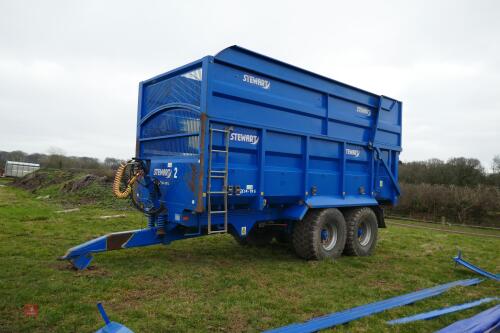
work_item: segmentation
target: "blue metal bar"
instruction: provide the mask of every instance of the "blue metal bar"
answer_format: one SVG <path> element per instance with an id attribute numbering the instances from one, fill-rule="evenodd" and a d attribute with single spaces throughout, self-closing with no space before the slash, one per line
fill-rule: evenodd
<path id="1" fill-rule="evenodd" d="M 497 332 L 498 333 L 498 329 L 500 329 L 500 304 L 499 304 L 476 315 L 456 322 L 434 333 L 468 333 L 472 332 L 493 333 Z"/>
<path id="2" fill-rule="evenodd" d="M 397 195 L 400 195 L 401 191 L 398 183 L 394 176 L 389 167 L 383 158 L 382 158 L 380 149 L 377 147 L 375 147 L 376 153 L 377 151 L 378 161 L 379 159 L 382 163 L 388 174 L 390 179 L 393 184 L 395 189 L 396 189 Z"/>
<path id="3" fill-rule="evenodd" d="M 97 306 L 100 313 L 105 323 L 105 326 L 96 331 L 96 333 L 132 333 L 134 332 L 122 324 L 115 322 L 111 322 L 108 317 L 101 303 L 98 303 Z"/>
<path id="4" fill-rule="evenodd" d="M 367 146 L 367 142 L 354 139 L 346 139 L 331 135 L 328 136 L 320 134 L 314 134 L 308 133 L 307 135 L 311 138 L 315 138 L 333 142 L 345 142 L 349 144 L 364 146 Z M 255 127 L 255 124 L 242 119 L 237 122 L 234 121 L 234 119 L 218 116 L 212 116 L 210 121 L 224 123 L 239 126 Z M 267 126 L 258 126 L 261 128 L 271 131 L 285 134 L 289 134 L 304 135 L 303 132 L 286 129 L 281 127 L 271 126 L 265 125 Z M 380 143 L 376 146 L 381 149 L 390 149 L 396 151 L 402 151 L 401 147 L 394 146 L 389 144 Z M 344 123 L 349 124 L 348 121 Z M 330 114 L 330 120 L 332 117 Z M 381 128 L 381 125 L 378 126 Z"/>
<path id="5" fill-rule="evenodd" d="M 65 255 L 59 259 L 64 260 L 69 260 L 76 269 L 82 270 L 88 267 L 93 258 L 92 253 L 102 252 L 121 249 L 146 246 L 158 244 L 168 244 L 173 241 L 192 237 L 184 234 L 183 230 L 174 229 L 166 230 L 166 234 L 161 236 L 157 235 L 157 227 L 127 231 L 108 234 L 89 241 L 69 249 Z"/>
<path id="6" fill-rule="evenodd" d="M 203 62 L 208 58 L 210 57 L 207 56 L 205 57 L 197 60 L 185 65 L 172 70 L 167 72 L 153 77 L 149 79 L 145 80 L 140 83 L 143 85 L 150 85 L 158 82 L 159 81 L 167 79 L 186 73 L 190 71 L 198 68 L 202 66 Z"/>
<path id="7" fill-rule="evenodd" d="M 141 118 L 139 122 L 138 121 L 138 126 L 142 125 L 143 124 L 155 115 L 161 112 L 172 109 L 176 109 L 180 108 L 183 109 L 187 109 L 196 112 L 200 112 L 200 111 L 199 107 L 190 104 L 182 103 L 170 103 L 168 104 L 162 105 L 150 111 L 148 114 Z"/>
<path id="8" fill-rule="evenodd" d="M 494 280 L 499 281 L 500 281 L 500 275 L 491 273 L 480 268 L 462 259 L 461 255 L 461 251 L 459 251 L 456 257 L 452 258 L 456 263 L 461 265 L 479 274 Z"/>
<path id="9" fill-rule="evenodd" d="M 421 320 L 425 320 L 430 319 L 447 314 L 467 309 L 478 306 L 484 303 L 495 301 L 500 299 L 500 298 L 496 297 L 487 297 L 489 298 L 484 298 L 476 301 L 448 307 L 440 309 L 418 314 L 414 315 L 389 321 L 387 323 L 391 325 L 400 324 Z"/>
<path id="10" fill-rule="evenodd" d="M 258 154 L 258 166 L 259 164 L 258 179 L 259 184 L 258 187 L 258 209 L 263 210 L 265 206 L 264 204 L 265 186 L 264 170 L 266 154 L 266 133 L 267 133 L 266 129 L 261 129 L 261 138 L 259 143 L 260 147 Z"/>
<path id="11" fill-rule="evenodd" d="M 152 228 L 155 227 L 156 223 L 156 216 L 154 215 L 148 215 L 147 218 L 147 226 L 148 228 Z"/>
<path id="12" fill-rule="evenodd" d="M 139 139 L 140 142 L 149 141 L 159 140 L 164 139 L 177 138 L 186 137 L 197 136 L 201 133 L 197 132 L 192 132 L 188 133 L 180 133 L 176 134 L 166 135 L 151 137 L 143 138 Z"/>
<path id="13" fill-rule="evenodd" d="M 97 307 L 106 325 L 110 323 L 110 321 L 103 307 L 102 303 L 98 302 L 100 303 L 97 303 Z"/>
<path id="14" fill-rule="evenodd" d="M 341 174 L 340 179 L 341 186 L 340 191 L 341 196 L 345 198 L 346 194 L 346 177 L 345 173 L 346 169 L 346 155 L 345 151 L 347 145 L 345 141 L 340 144 L 342 148 L 340 159 Z"/>
<path id="15" fill-rule="evenodd" d="M 380 114 L 382 110 L 382 105 L 384 97 L 380 95 L 379 100 L 378 109 L 376 114 L 375 117 L 372 132 L 372 136 L 370 141 L 368 142 L 369 146 L 373 146 L 375 142 L 377 133 L 380 116 Z"/>
<path id="16" fill-rule="evenodd" d="M 377 302 L 360 306 L 340 312 L 333 313 L 328 315 L 312 319 L 303 323 L 293 324 L 279 328 L 267 331 L 265 332 L 272 333 L 284 332 L 289 333 L 300 333 L 313 332 L 349 322 L 357 319 L 397 307 L 413 303 L 417 301 L 439 295 L 451 288 L 458 286 L 468 286 L 480 283 L 483 279 L 475 278 L 476 279 L 461 280 L 448 283 L 429 288 Z"/>
<path id="17" fill-rule="evenodd" d="M 309 179 L 309 162 L 310 158 L 309 155 L 310 147 L 309 149 L 310 141 L 309 136 L 305 136 L 304 138 L 303 145 L 303 161 L 304 165 L 303 178 L 303 182 L 304 186 L 303 191 L 303 195 L 304 201 L 309 196 L 313 195 L 310 191 L 308 179 Z"/>

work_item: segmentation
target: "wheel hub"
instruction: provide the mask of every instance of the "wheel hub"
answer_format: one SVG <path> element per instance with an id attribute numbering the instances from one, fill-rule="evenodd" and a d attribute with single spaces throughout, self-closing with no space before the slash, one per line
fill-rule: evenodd
<path id="1" fill-rule="evenodd" d="M 337 230 L 336 226 L 330 225 L 325 225 L 321 230 L 321 240 L 322 246 L 324 250 L 328 251 L 334 248 L 337 242 Z"/>
<path id="2" fill-rule="evenodd" d="M 357 232 L 358 240 L 361 246 L 365 246 L 369 244 L 371 237 L 372 233 L 371 230 L 366 222 L 361 222 L 358 227 Z"/>

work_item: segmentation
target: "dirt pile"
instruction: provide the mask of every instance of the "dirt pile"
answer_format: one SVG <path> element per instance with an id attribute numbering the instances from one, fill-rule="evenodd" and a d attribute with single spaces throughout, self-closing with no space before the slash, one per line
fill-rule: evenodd
<path id="1" fill-rule="evenodd" d="M 108 181 L 108 177 L 104 176 L 101 177 L 93 174 L 87 174 L 85 176 L 70 180 L 64 183 L 61 189 L 61 191 L 68 193 L 73 193 L 78 192 L 94 184 L 101 185 L 105 186 Z"/>
<path id="2" fill-rule="evenodd" d="M 54 169 L 41 169 L 34 173 L 14 181 L 11 185 L 20 188 L 24 189 L 36 194 L 39 199 L 55 201 L 59 202 L 70 207 L 76 205 L 97 204 L 104 207 L 123 208 L 127 208 L 131 205 L 128 200 L 120 200 L 115 198 L 112 193 L 112 184 L 114 176 L 114 171 L 105 169 L 66 169 L 62 170 Z"/>
<path id="3" fill-rule="evenodd" d="M 70 171 L 54 170 L 39 170 L 39 171 L 29 174 L 21 178 L 16 179 L 12 184 L 12 186 L 35 192 L 40 189 L 45 188 L 49 186 L 62 183 L 74 177 L 75 173 Z"/>

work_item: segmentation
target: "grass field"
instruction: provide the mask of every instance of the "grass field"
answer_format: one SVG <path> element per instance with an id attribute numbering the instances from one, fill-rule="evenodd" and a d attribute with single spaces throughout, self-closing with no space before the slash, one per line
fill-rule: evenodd
<path id="1" fill-rule="evenodd" d="M 343 257 L 336 261 L 308 262 L 298 259 L 287 246 L 275 244 L 264 248 L 241 247 L 228 235 L 211 236 L 177 242 L 170 245 L 97 254 L 92 269 L 80 272 L 70 269 L 68 263 L 55 260 L 70 247 L 105 233 L 143 227 L 147 223 L 139 213 L 92 205 L 81 206 L 79 211 L 63 214 L 54 213 L 62 207 L 58 200 L 37 200 L 36 195 L 16 188 L 1 186 L 0 195 L 0 332 L 92 332 L 103 325 L 94 304 L 102 300 L 111 319 L 123 323 L 136 332 L 255 332 L 284 325 L 455 280 L 476 277 L 473 273 L 454 265 L 451 259 L 460 247 L 466 258 L 493 272 L 500 272 L 500 239 L 394 226 L 380 230 L 378 247 L 375 255 L 367 258 Z M 386 326 L 385 321 L 407 315 L 490 296 L 499 296 L 498 283 L 486 281 L 477 286 L 453 289 L 440 296 L 362 319 L 332 330 L 336 332 L 429 332 L 488 308 L 492 304 L 427 321 L 392 327 Z M 39 317 L 29 318 L 23 315 L 23 304 L 39 305 Z M 126 214 L 126 218 L 102 220 L 99 215 Z"/>

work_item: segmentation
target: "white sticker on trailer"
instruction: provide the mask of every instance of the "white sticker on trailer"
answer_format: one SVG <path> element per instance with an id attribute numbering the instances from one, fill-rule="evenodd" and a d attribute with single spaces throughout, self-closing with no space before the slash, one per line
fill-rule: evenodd
<path id="1" fill-rule="evenodd" d="M 365 107 L 358 106 L 357 105 L 356 112 L 364 115 L 369 116 L 371 115 L 371 110 Z"/>
<path id="2" fill-rule="evenodd" d="M 244 142 L 249 143 L 253 145 L 256 145 L 259 141 L 259 136 L 255 135 L 232 132 L 230 136 L 230 140 L 233 141 Z"/>
<path id="3" fill-rule="evenodd" d="M 359 157 L 361 152 L 361 151 L 356 149 L 352 149 L 346 148 L 345 150 L 345 154 L 348 155 L 355 157 Z"/>
<path id="4" fill-rule="evenodd" d="M 271 82 L 268 80 L 262 78 L 256 77 L 252 75 L 246 74 L 244 74 L 243 77 L 243 82 L 249 83 L 250 84 L 255 85 L 266 90 L 268 90 L 271 86 Z"/>

